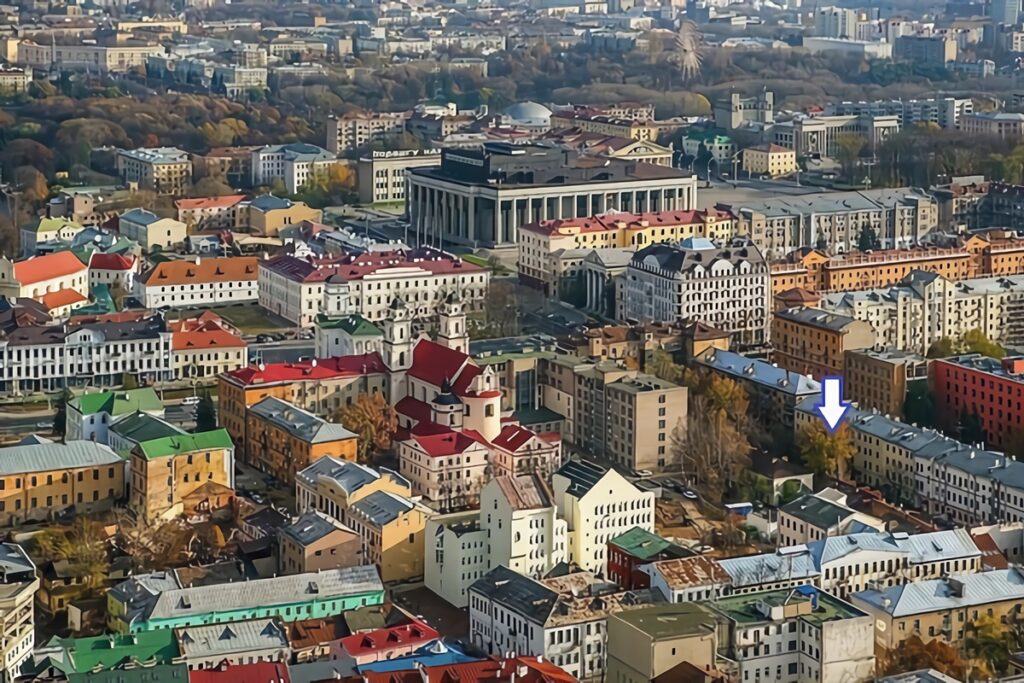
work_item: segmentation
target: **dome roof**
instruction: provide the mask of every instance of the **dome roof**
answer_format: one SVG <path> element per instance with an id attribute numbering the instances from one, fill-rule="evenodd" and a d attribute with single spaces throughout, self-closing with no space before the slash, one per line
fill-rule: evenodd
<path id="1" fill-rule="evenodd" d="M 503 110 L 502 115 L 515 122 L 520 123 L 531 123 L 536 124 L 549 122 L 550 118 L 552 114 L 552 110 L 536 102 L 530 101 L 524 101 L 512 105 Z"/>

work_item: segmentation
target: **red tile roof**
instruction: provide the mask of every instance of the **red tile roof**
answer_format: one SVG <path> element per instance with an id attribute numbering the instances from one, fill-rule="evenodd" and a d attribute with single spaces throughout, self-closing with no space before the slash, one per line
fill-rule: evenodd
<path id="1" fill-rule="evenodd" d="M 66 306 L 82 302 L 87 301 L 87 297 L 75 290 L 66 288 L 45 295 L 41 297 L 41 303 L 51 311 Z"/>
<path id="2" fill-rule="evenodd" d="M 418 646 L 427 644 L 441 637 L 438 632 L 425 624 L 417 622 L 348 636 L 340 640 L 341 647 L 350 655 L 354 657 L 376 652 L 381 652 L 399 647 Z"/>
<path id="3" fill-rule="evenodd" d="M 490 442 L 494 445 L 510 452 L 515 452 L 537 435 L 534 432 L 520 425 L 508 425 Z"/>
<path id="4" fill-rule="evenodd" d="M 730 213 L 723 211 L 687 210 L 689 211 L 673 211 L 634 213 L 625 212 L 585 217 L 547 220 L 521 226 L 521 229 L 544 235 L 558 234 L 563 229 L 574 228 L 583 233 L 594 232 L 604 232 L 622 229 L 621 223 L 625 224 L 624 229 L 636 230 L 660 226 L 692 225 L 707 222 L 709 218 L 715 220 L 726 220 L 734 217 Z"/>
<path id="5" fill-rule="evenodd" d="M 13 268 L 14 278 L 23 286 L 74 274 L 86 269 L 85 265 L 70 251 L 61 251 L 45 255 L 32 257 L 28 259 L 14 263 Z"/>
<path id="6" fill-rule="evenodd" d="M 174 260 L 158 263 L 139 277 L 146 286 L 162 286 L 217 282 L 256 281 L 258 257 L 204 257 L 195 262 L 184 260 Z"/>
<path id="7" fill-rule="evenodd" d="M 225 375 L 228 379 L 245 386 L 283 382 L 291 382 L 309 380 L 325 380 L 342 377 L 384 373 L 387 369 L 377 352 L 367 354 L 347 356 L 307 361 L 253 365 L 230 372 Z"/>
<path id="8" fill-rule="evenodd" d="M 459 394 L 464 393 L 474 378 L 481 373 L 480 367 L 473 364 L 468 354 L 454 350 L 430 340 L 423 339 L 417 342 L 413 352 L 413 362 L 408 372 L 409 375 L 434 386 L 440 387 L 446 380 L 451 381 L 454 393 Z"/>
<path id="9" fill-rule="evenodd" d="M 180 210 L 211 209 L 214 208 L 226 208 L 237 204 L 245 199 L 246 195 L 238 194 L 236 195 L 231 195 L 185 199 L 179 199 L 175 201 L 176 207 Z"/>
<path id="10" fill-rule="evenodd" d="M 297 282 L 319 282 L 333 277 L 349 281 L 358 280 L 368 275 L 386 273 L 390 270 L 414 268 L 427 271 L 433 275 L 484 272 L 483 268 L 464 261 L 460 258 L 435 249 L 424 248 L 411 250 L 396 250 L 384 252 L 367 252 L 346 255 L 339 258 L 303 259 L 288 255 L 281 255 L 262 263 L 261 267 Z"/>
<path id="11" fill-rule="evenodd" d="M 219 316 L 209 310 L 196 317 L 179 320 L 168 323 L 168 329 L 172 334 L 172 350 L 193 350 L 211 348 L 243 348 L 247 346 L 246 342 L 239 336 L 227 329 L 223 324 Z"/>
<path id="12" fill-rule="evenodd" d="M 479 442 L 460 432 L 447 430 L 440 433 L 428 435 L 413 435 L 412 439 L 431 457 L 442 457 L 462 454 Z"/>
<path id="13" fill-rule="evenodd" d="M 405 396 L 395 406 L 396 412 L 418 422 L 430 421 L 432 412 L 430 405 L 411 396 Z"/>
<path id="14" fill-rule="evenodd" d="M 363 675 L 367 683 L 510 683 L 514 680 L 517 683 L 578 683 L 578 679 L 551 663 L 540 658 L 520 657 L 521 658 L 503 660 L 489 659 L 450 665 L 442 665 L 423 667 L 419 670 L 387 672 L 377 672 L 367 671 Z M 525 673 L 518 670 L 524 667 Z"/>
<path id="15" fill-rule="evenodd" d="M 287 665 L 279 662 L 262 662 L 260 663 L 230 665 L 223 663 L 211 669 L 189 671 L 189 683 L 291 683 Z"/>
<path id="16" fill-rule="evenodd" d="M 90 259 L 89 265 L 89 269 L 110 270 L 124 271 L 131 270 L 134 265 L 135 261 L 134 257 L 130 257 L 122 254 L 108 254 L 97 252 L 93 252 Z"/>

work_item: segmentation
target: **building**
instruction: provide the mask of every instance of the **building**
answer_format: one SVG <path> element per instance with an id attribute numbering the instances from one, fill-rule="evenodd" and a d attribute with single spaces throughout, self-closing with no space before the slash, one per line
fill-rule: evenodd
<path id="1" fill-rule="evenodd" d="M 551 481 L 558 514 L 567 524 L 567 547 L 566 560 L 588 571 L 603 572 L 607 565 L 607 542 L 634 527 L 653 532 L 653 517 L 654 497 L 651 492 L 641 490 L 614 469 L 605 469 L 589 461 L 569 461 L 556 472 Z"/>
<path id="2" fill-rule="evenodd" d="M 693 160 L 692 165 L 699 167 L 706 164 L 706 175 L 710 175 L 710 168 L 713 161 L 716 165 L 715 173 L 721 175 L 723 165 L 730 165 L 735 155 L 736 147 L 732 139 L 725 135 L 712 131 L 702 131 L 692 130 L 682 138 L 682 152 Z"/>
<path id="3" fill-rule="evenodd" d="M 872 115 L 846 116 L 809 115 L 799 114 L 787 120 L 774 122 L 767 134 L 767 142 L 793 149 L 798 157 L 823 155 L 835 158 L 839 152 L 839 142 L 845 135 L 855 135 L 864 139 L 869 149 L 876 149 L 887 140 L 899 132 L 900 126 L 897 116 L 876 116 Z M 838 51 L 855 54 L 864 59 L 891 59 L 892 44 L 881 42 L 804 37 L 803 47 L 812 52 Z"/>
<path id="4" fill-rule="evenodd" d="M 727 623 L 719 631 L 719 652 L 731 666 L 728 673 L 740 680 L 766 679 L 773 676 L 778 680 L 792 683 L 809 682 L 823 683 L 844 680 L 864 680 L 872 677 L 875 664 L 874 645 L 871 638 L 873 627 L 872 619 L 867 613 L 825 592 L 807 586 L 803 587 L 732 596 L 710 603 L 709 607 L 723 616 Z"/>
<path id="5" fill-rule="evenodd" d="M 315 321 L 315 356 L 320 357 L 327 357 L 378 353 L 382 350 L 383 336 L 381 329 L 359 314 L 329 318 L 320 314 Z"/>
<path id="6" fill-rule="evenodd" d="M 229 504 L 234 492 L 234 446 L 225 430 L 219 429 L 213 431 L 173 435 L 137 443 L 131 452 L 131 483 L 129 505 L 138 518 L 149 525 L 184 515 L 208 514 Z"/>
<path id="7" fill-rule="evenodd" d="M 833 314 L 819 309 L 800 307 L 775 311 L 772 321 L 773 360 L 779 367 L 820 380 L 827 376 L 843 376 L 847 352 L 869 349 L 875 345 L 875 332 L 869 323 L 846 316 Z"/>
<path id="8" fill-rule="evenodd" d="M 141 265 L 141 259 L 131 254 L 106 253 L 96 250 L 91 253 L 88 258 L 89 278 L 89 288 L 92 292 L 98 285 L 103 285 L 111 289 L 119 289 L 125 292 L 130 292 L 133 288 L 135 275 Z"/>
<path id="9" fill-rule="evenodd" d="M 169 218 L 162 218 L 145 209 L 135 208 L 120 215 L 118 223 L 120 235 L 139 243 L 147 253 L 159 251 L 172 251 L 184 244 L 187 234 L 188 226 L 183 222 Z"/>
<path id="10" fill-rule="evenodd" d="M 161 147 L 157 148 L 140 148 L 132 150 L 118 150 L 116 159 L 118 175 L 125 183 L 136 183 L 138 187 L 155 191 L 159 194 L 181 196 L 185 194 L 191 185 L 192 173 L 192 163 L 188 153 L 176 148 Z"/>
<path id="11" fill-rule="evenodd" d="M 424 528 L 432 511 L 418 502 L 384 491 L 375 491 L 350 504 L 344 514 L 344 522 L 362 538 L 365 560 L 377 566 L 383 582 L 407 581 L 424 577 Z"/>
<path id="12" fill-rule="evenodd" d="M 550 117 L 550 127 L 554 130 L 575 128 L 587 133 L 592 133 L 634 140 L 655 142 L 667 125 L 651 120 L 615 116 L 600 110 L 577 108 L 555 110 Z"/>
<path id="13" fill-rule="evenodd" d="M 732 591 L 733 577 L 726 565 L 727 560 L 719 561 L 707 556 L 690 553 L 689 556 L 666 559 L 658 559 L 640 565 L 637 573 L 646 576 L 649 585 L 670 603 L 694 603 L 717 598 Z M 769 572 L 762 572 L 757 578 L 767 578 Z M 745 587 L 741 584 L 737 589 Z"/>
<path id="14" fill-rule="evenodd" d="M 243 202 L 239 206 L 239 213 L 251 232 L 259 235 L 271 237 L 277 235 L 282 227 L 301 223 L 305 221 L 320 222 L 322 218 L 322 210 L 309 207 L 303 202 L 295 202 L 286 198 L 277 197 L 272 194 L 264 194 Z"/>
<path id="15" fill-rule="evenodd" d="M 480 150 L 443 150 L 439 167 L 410 169 L 407 201 L 412 229 L 420 239 L 441 245 L 446 241 L 469 246 L 508 246 L 516 243 L 519 226 L 549 219 L 586 217 L 615 210 L 634 213 L 689 210 L 695 207 L 696 178 L 671 168 L 619 160 L 579 157 L 566 159 L 567 153 L 558 148 L 485 142 Z"/>
<path id="16" fill-rule="evenodd" d="M 585 155 L 655 164 L 661 166 L 673 166 L 674 149 L 649 140 L 642 141 L 619 136 L 588 132 L 575 127 L 566 129 L 553 130 L 541 136 L 540 140 L 553 142 L 563 148 Z"/>
<path id="17" fill-rule="evenodd" d="M 218 230 L 235 230 L 244 224 L 242 206 L 246 195 L 236 194 L 230 195 L 196 198 L 183 198 L 175 200 L 178 221 L 185 224 L 189 230 L 196 232 Z"/>
<path id="18" fill-rule="evenodd" d="M 329 116 L 326 123 L 326 147 L 332 153 L 341 154 L 367 146 L 372 142 L 399 136 L 404 132 L 408 113 L 387 113 L 354 111 L 338 116 Z"/>
<path id="19" fill-rule="evenodd" d="M 0 582 L 3 586 L 3 592 L 0 596 L 0 626 L 3 638 L 0 653 L 4 680 L 13 680 L 21 674 L 21 667 L 32 655 L 35 646 L 34 597 L 40 585 L 35 565 L 20 545 L 12 543 L 0 544 Z"/>
<path id="20" fill-rule="evenodd" d="M 1000 360 L 975 353 L 932 361 L 931 367 L 931 385 L 935 404 L 937 424 L 956 425 L 968 415 L 978 416 L 985 443 L 996 449 L 1020 449 L 1020 438 L 1024 432 L 1024 357 L 1010 356 Z M 1021 457 L 1024 453 L 1013 453 Z"/>
<path id="21" fill-rule="evenodd" d="M 221 318 L 208 310 L 196 317 L 180 319 L 167 324 L 172 336 L 172 366 L 175 380 L 210 378 L 245 367 L 248 363 L 248 345 L 239 334 L 229 329 Z"/>
<path id="22" fill-rule="evenodd" d="M 819 37 L 845 39 L 854 39 L 858 37 L 859 18 L 856 10 L 832 6 L 818 8 L 815 14 L 815 35 Z"/>
<path id="23" fill-rule="evenodd" d="M 796 152 L 792 149 L 773 144 L 764 144 L 742 149 L 742 169 L 750 176 L 766 176 L 772 178 L 786 176 L 796 173 L 799 169 L 796 162 Z"/>
<path id="24" fill-rule="evenodd" d="M 992 3 L 990 16 L 993 24 L 1000 25 L 1017 26 L 1019 22 L 1020 10 L 1020 4 L 1012 0 L 999 0 Z"/>
<path id="25" fill-rule="evenodd" d="M 406 169 L 439 166 L 441 157 L 440 150 L 423 150 L 371 151 L 369 155 L 360 157 L 357 166 L 359 201 L 364 204 L 393 203 L 401 203 L 405 201 L 407 184 Z"/>
<path id="26" fill-rule="evenodd" d="M 736 240 L 720 244 L 704 238 L 690 238 L 677 245 L 662 243 L 640 249 L 632 258 L 626 272 L 623 308 L 617 314 L 617 318 L 650 321 L 698 320 L 733 334 L 733 342 L 747 346 L 760 346 L 768 342 L 770 332 L 771 288 L 768 267 L 759 249 L 750 240 Z"/>
<path id="27" fill-rule="evenodd" d="M 929 362 L 925 357 L 915 353 L 891 349 L 879 350 L 863 349 L 846 351 L 844 363 L 844 399 L 856 403 L 864 410 L 876 410 L 880 413 L 902 419 L 907 394 L 914 386 L 925 387 L 927 382 Z"/>
<path id="28" fill-rule="evenodd" d="M 174 629 L 173 633 L 180 659 L 190 670 L 201 671 L 221 668 L 227 666 L 271 662 L 287 663 L 291 654 L 285 623 L 278 618 L 270 617 L 258 619 L 234 621 L 228 624 L 193 625 Z"/>
<path id="29" fill-rule="evenodd" d="M 196 256 L 195 261 L 179 260 L 160 261 L 136 278 L 134 294 L 143 306 L 154 309 L 163 308 L 208 306 L 252 302 L 258 299 L 258 277 L 257 266 L 260 260 L 256 257 L 206 257 Z"/>
<path id="30" fill-rule="evenodd" d="M 692 603 L 673 605 L 651 605 L 611 615 L 608 620 L 607 680 L 625 683 L 646 683 L 671 679 L 675 667 L 684 662 L 703 672 L 716 669 L 718 645 L 716 634 L 716 615 L 701 604 Z"/>
<path id="31" fill-rule="evenodd" d="M 912 99 L 908 100 L 899 99 L 867 101 L 845 101 L 828 104 L 825 109 L 826 115 L 835 116 L 897 116 L 900 128 L 907 128 L 915 125 L 932 123 L 944 129 L 957 129 L 963 116 L 974 112 L 974 104 L 971 98 L 944 97 L 940 98 Z"/>
<path id="32" fill-rule="evenodd" d="M 592 250 L 598 250 L 601 254 L 613 250 L 634 250 L 659 242 L 677 242 L 692 238 L 705 238 L 718 242 L 731 240 L 735 233 L 735 218 L 728 213 L 713 211 L 665 211 L 645 214 L 614 213 L 567 219 L 552 219 L 520 226 L 518 236 L 518 255 L 517 268 L 521 281 L 542 288 L 548 295 L 555 295 L 577 280 L 580 271 L 558 267 L 555 262 L 570 252 L 581 252 L 580 262 Z M 598 283 L 593 278 L 583 283 L 588 291 L 596 290 Z"/>
<path id="33" fill-rule="evenodd" d="M 447 296 L 457 292 L 469 308 L 481 308 L 489 286 L 490 272 L 449 253 L 426 247 L 411 249 L 351 253 L 319 260 L 297 258 L 289 255 L 279 255 L 259 264 L 259 302 L 265 309 L 303 326 L 310 325 L 320 313 L 330 317 L 358 315 L 375 322 L 385 318 L 395 297 L 403 297 L 415 318 L 434 317 Z"/>
<path id="34" fill-rule="evenodd" d="M 772 92 L 764 90 L 751 97 L 745 98 L 738 93 L 731 93 L 728 101 L 717 100 L 714 104 L 714 118 L 716 127 L 727 131 L 731 131 L 744 126 L 748 122 L 764 125 L 774 123 L 774 96 Z"/>
<path id="35" fill-rule="evenodd" d="M 0 518 L 4 526 L 16 526 L 31 520 L 43 521 L 72 507 L 80 514 L 109 510 L 126 495 L 125 461 L 107 446 L 89 441 L 73 441 L 57 443 L 37 438 L 26 443 L 4 448 L 0 468 Z"/>
<path id="36" fill-rule="evenodd" d="M 191 586 L 182 583 L 179 572 L 164 571 L 132 577 L 112 588 L 108 593 L 108 628 L 114 633 L 133 634 L 207 624 L 229 624 L 240 620 L 279 617 L 287 622 L 332 616 L 348 610 L 369 605 L 380 605 L 383 601 L 384 588 L 374 566 L 353 567 L 262 579 L 207 583 Z"/>
<path id="37" fill-rule="evenodd" d="M 50 254 L 32 257 L 19 261 L 13 261 L 0 254 L 0 294 L 12 298 L 29 298 L 46 304 L 49 309 L 56 298 L 70 293 L 84 300 L 89 294 L 89 276 L 88 269 L 71 251 L 60 251 Z"/>
<path id="38" fill-rule="evenodd" d="M 605 385 L 605 402 L 609 418 L 606 422 L 605 455 L 618 464 L 633 471 L 646 470 L 661 470 L 671 465 L 670 443 L 674 432 L 687 424 L 687 388 L 647 374 L 639 374 Z"/>
<path id="39" fill-rule="evenodd" d="M 281 574 L 300 574 L 356 566 L 360 564 L 363 556 L 362 543 L 356 532 L 322 512 L 310 511 L 301 515 L 291 524 L 278 531 L 278 569 Z"/>
<path id="40" fill-rule="evenodd" d="M 392 493 L 400 497 L 411 497 L 411 484 L 393 471 L 382 467 L 379 471 L 368 466 L 330 456 L 324 456 L 296 474 L 296 492 L 297 508 L 300 514 L 311 511 L 320 511 L 337 520 L 346 520 L 346 509 L 360 499 L 378 491 Z"/>
<path id="41" fill-rule="evenodd" d="M 881 651 L 889 651 L 900 648 L 906 639 L 914 635 L 926 643 L 936 640 L 956 646 L 971 637 L 970 626 L 985 616 L 991 616 L 998 624 L 1014 618 L 1024 597 L 1024 575 L 1019 567 L 1015 567 L 973 574 L 957 574 L 880 589 L 870 589 L 854 594 L 850 600 L 875 620 L 873 643 Z"/>
<path id="42" fill-rule="evenodd" d="M 356 459 L 357 436 L 339 424 L 332 423 L 276 397 L 269 396 L 248 407 L 246 417 L 246 437 L 242 448 L 243 461 L 250 465 L 270 474 L 290 487 L 294 482 L 296 474 L 320 458 L 328 455 L 343 459 L 352 460 Z"/>
<path id="43" fill-rule="evenodd" d="M 167 631 L 139 634 L 135 637 L 107 634 L 93 637 L 73 638 L 54 637 L 44 644 L 40 644 L 32 654 L 32 661 L 26 663 L 25 670 L 31 676 L 78 682 L 88 680 L 108 682 L 129 673 L 124 669 L 118 669 L 127 661 L 147 662 L 146 671 L 154 676 L 167 676 L 169 681 L 188 681 L 189 672 L 186 666 L 169 664 L 179 653 L 173 632 Z"/>
<path id="44" fill-rule="evenodd" d="M 786 546 L 794 546 L 829 537 L 848 534 L 857 529 L 870 528 L 881 531 L 884 527 L 883 521 L 846 506 L 846 496 L 834 489 L 828 488 L 818 493 L 808 493 L 779 508 L 778 521 L 779 542 Z"/>
<path id="45" fill-rule="evenodd" d="M 918 64 L 943 68 L 957 60 L 958 48 L 956 40 L 947 35 L 903 35 L 896 39 L 893 49 L 893 57 L 898 60 L 908 61 Z"/>
<path id="46" fill-rule="evenodd" d="M 257 149 L 252 152 L 252 175 L 251 182 L 254 187 L 269 186 L 275 181 L 282 181 L 289 194 L 297 193 L 318 175 L 325 174 L 330 166 L 338 163 L 336 155 L 318 146 L 307 143 L 294 142 L 281 145 L 271 145 Z"/>
<path id="47" fill-rule="evenodd" d="M 667 559 L 693 556 L 695 552 L 682 547 L 640 527 L 636 527 L 608 541 L 607 577 L 621 587 L 628 590 L 650 587 L 650 575 L 638 569 L 642 565 Z"/>
<path id="48" fill-rule="evenodd" d="M 85 394 L 73 398 L 66 403 L 65 439 L 69 441 L 92 441 L 102 444 L 109 444 L 108 431 L 111 426 L 125 417 L 141 412 L 158 417 L 164 417 L 164 406 L 153 388 L 146 387 L 138 389 L 109 391 Z"/>
<path id="49" fill-rule="evenodd" d="M 16 67 L 5 63 L 0 69 L 0 91 L 9 94 L 14 94 L 26 92 L 33 80 L 33 71 L 31 67 Z"/>
<path id="50" fill-rule="evenodd" d="M 1024 135 L 1024 114 L 1007 112 L 977 112 L 962 117 L 960 127 L 963 132 L 970 135 L 993 136 L 1012 141 L 1021 139 Z"/>
<path id="51" fill-rule="evenodd" d="M 98 72 L 106 74 L 125 73 L 137 68 L 144 68 L 147 60 L 150 56 L 164 54 L 163 45 L 147 43 L 130 45 L 119 44 L 113 45 L 88 44 L 78 41 L 66 45 L 54 44 L 48 40 L 44 43 L 37 43 L 28 39 L 20 39 L 17 45 L 17 63 L 43 72 L 58 71 L 85 71 Z"/>
<path id="52" fill-rule="evenodd" d="M 53 243 L 64 242 L 69 242 L 84 229 L 82 225 L 72 219 L 61 217 L 42 217 L 34 227 L 30 224 L 21 228 L 21 253 L 26 256 L 35 256 L 45 249 L 53 246 Z"/>

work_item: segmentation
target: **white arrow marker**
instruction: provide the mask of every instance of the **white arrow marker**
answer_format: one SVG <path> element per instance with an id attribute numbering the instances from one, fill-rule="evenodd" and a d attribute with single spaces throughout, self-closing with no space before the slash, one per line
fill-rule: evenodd
<path id="1" fill-rule="evenodd" d="M 843 379 L 839 377 L 825 377 L 822 382 L 822 401 L 816 407 L 829 431 L 834 432 L 839 426 L 850 408 L 850 404 L 842 402 L 843 386 Z"/>

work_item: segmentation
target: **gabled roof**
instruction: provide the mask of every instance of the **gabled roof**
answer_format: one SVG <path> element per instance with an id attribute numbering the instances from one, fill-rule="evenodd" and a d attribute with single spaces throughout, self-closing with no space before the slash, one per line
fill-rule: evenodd
<path id="1" fill-rule="evenodd" d="M 131 270 L 135 262 L 135 257 L 114 253 L 105 253 L 98 251 L 93 251 L 89 260 L 89 269 L 103 270 L 124 271 Z"/>
<path id="2" fill-rule="evenodd" d="M 549 485 L 543 478 L 536 474 L 525 474 L 514 476 L 504 475 L 497 477 L 492 481 L 500 488 L 502 494 L 513 510 L 537 509 L 554 506 L 553 494 Z"/>
<path id="3" fill-rule="evenodd" d="M 260 417 L 291 435 L 308 443 L 315 444 L 329 443 L 342 440 L 355 439 L 356 435 L 340 424 L 329 422 L 311 413 L 275 397 L 267 397 L 249 407 L 248 411 Z"/>
<path id="4" fill-rule="evenodd" d="M 65 288 L 46 294 L 41 297 L 41 301 L 46 308 L 51 311 L 82 302 L 89 301 L 86 296 L 74 289 Z"/>
<path id="5" fill-rule="evenodd" d="M 385 491 L 375 491 L 357 501 L 350 506 L 348 514 L 360 516 L 372 524 L 383 527 L 396 519 L 400 516 L 416 508 L 416 504 L 407 499 Z"/>
<path id="6" fill-rule="evenodd" d="M 106 445 L 90 441 L 70 441 L 64 444 L 55 442 L 12 446 L 3 449 L 3 456 L 0 460 L 0 476 L 97 466 L 123 464 L 123 460 Z"/>
<path id="7" fill-rule="evenodd" d="M 77 672 L 82 673 L 100 669 L 108 670 L 119 667 L 128 661 L 149 662 L 167 664 L 179 655 L 173 632 L 164 630 L 154 630 L 131 635 L 107 635 L 85 638 L 53 638 L 40 648 L 57 668 L 67 673 Z"/>
<path id="8" fill-rule="evenodd" d="M 38 256 L 13 263 L 13 275 L 15 280 L 23 286 L 80 273 L 87 268 L 82 261 L 70 251 L 61 251 L 50 254 Z"/>
<path id="9" fill-rule="evenodd" d="M 183 198 L 175 201 L 176 208 L 180 210 L 195 210 L 219 208 L 227 208 L 235 205 L 245 199 L 245 195 L 237 194 L 233 195 L 216 196 L 196 198 Z"/>
<path id="10" fill-rule="evenodd" d="M 300 515 L 298 519 L 288 526 L 283 527 L 278 531 L 281 535 L 286 536 L 299 545 L 305 547 L 335 532 L 342 532 L 355 536 L 355 532 L 331 517 L 319 511 L 314 510 Z"/>
<path id="11" fill-rule="evenodd" d="M 190 284 L 222 282 L 255 281 L 258 277 L 258 257 L 239 257 L 203 257 L 195 262 L 177 259 L 160 262 L 139 276 L 139 281 L 146 286 L 157 287 Z"/>
<path id="12" fill-rule="evenodd" d="M 386 367 L 377 351 L 367 354 L 319 359 L 306 361 L 252 365 L 222 375 L 244 386 L 249 386 L 284 382 L 329 380 L 335 378 L 385 373 Z"/>
<path id="13" fill-rule="evenodd" d="M 416 343 L 413 353 L 413 363 L 407 374 L 438 388 L 447 381 L 451 382 L 454 392 L 459 395 L 467 389 L 472 381 L 481 371 L 467 354 L 447 347 L 428 339 L 421 339 Z"/>
<path id="14" fill-rule="evenodd" d="M 189 683 L 290 683 L 291 679 L 289 673 L 287 664 L 279 662 L 260 662 L 249 664 L 231 664 L 223 663 L 214 668 L 192 670 L 189 674 Z"/>
<path id="15" fill-rule="evenodd" d="M 895 618 L 940 611 L 955 610 L 997 602 L 1012 601 L 1024 601 L 1024 573 L 1017 567 L 1005 570 L 996 570 L 974 574 L 960 574 L 933 580 L 921 580 L 880 590 L 867 590 L 853 594 L 852 598 L 855 604 L 864 603 Z"/>
<path id="16" fill-rule="evenodd" d="M 396 648 L 416 647 L 430 642 L 439 638 L 440 634 L 434 629 L 420 621 L 378 630 L 351 635 L 340 640 L 341 648 L 351 656 L 356 657 L 371 653 L 378 653 Z"/>
<path id="17" fill-rule="evenodd" d="M 205 450 L 222 449 L 232 449 L 234 445 L 228 433 L 224 428 L 203 432 L 168 436 L 149 441 L 140 442 L 135 449 L 147 460 Z"/>
<path id="18" fill-rule="evenodd" d="M 446 430 L 435 433 L 422 435 L 413 434 L 410 439 L 418 444 L 429 457 L 442 457 L 460 454 L 472 449 L 479 445 L 477 441 L 460 431 Z"/>

